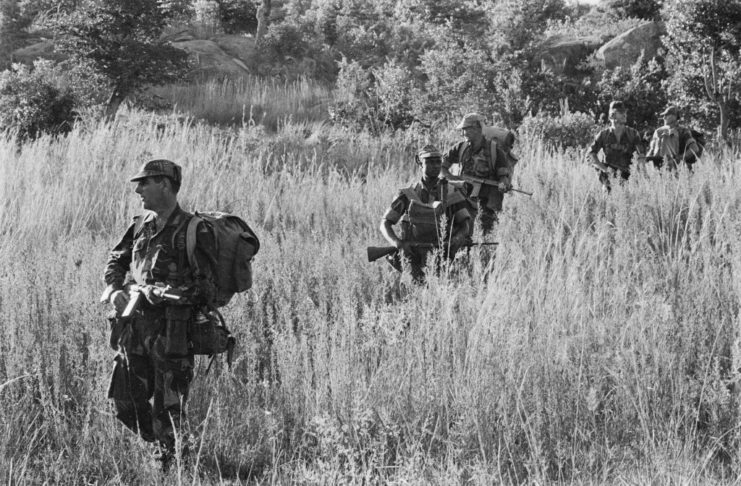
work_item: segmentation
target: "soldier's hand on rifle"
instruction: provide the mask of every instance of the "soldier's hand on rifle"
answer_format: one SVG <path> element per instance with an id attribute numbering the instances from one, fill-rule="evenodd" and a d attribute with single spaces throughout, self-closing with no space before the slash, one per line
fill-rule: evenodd
<path id="1" fill-rule="evenodd" d="M 512 185 L 508 182 L 504 181 L 498 183 L 498 189 L 502 192 L 507 192 L 512 189 Z"/>
<path id="2" fill-rule="evenodd" d="M 409 254 L 411 250 L 411 246 L 409 242 L 398 239 L 394 242 L 394 246 L 400 251 L 404 254 Z"/>
<path id="3" fill-rule="evenodd" d="M 127 293 L 122 290 L 118 290 L 110 294 L 109 301 L 113 306 L 118 314 L 122 313 L 128 303 L 129 299 Z"/>
<path id="4" fill-rule="evenodd" d="M 145 285 L 140 288 L 141 292 L 150 304 L 155 305 L 162 303 L 165 299 L 163 298 L 161 293 L 162 289 L 159 287 L 151 285 Z"/>

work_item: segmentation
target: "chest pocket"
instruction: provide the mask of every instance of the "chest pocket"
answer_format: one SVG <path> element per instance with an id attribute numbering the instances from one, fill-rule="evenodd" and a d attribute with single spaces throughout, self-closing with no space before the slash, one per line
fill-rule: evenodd
<path id="1" fill-rule="evenodd" d="M 489 159 L 483 151 L 482 151 L 477 154 L 472 156 L 472 162 L 474 173 L 477 177 L 488 177 L 490 174 L 490 168 Z"/>

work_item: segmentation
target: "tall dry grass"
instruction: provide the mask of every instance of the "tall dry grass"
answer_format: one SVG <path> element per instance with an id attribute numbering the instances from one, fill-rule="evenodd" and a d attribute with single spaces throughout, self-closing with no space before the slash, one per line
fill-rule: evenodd
<path id="1" fill-rule="evenodd" d="M 224 125 L 259 124 L 275 132 L 280 124 L 310 122 L 325 119 L 328 105 L 333 98 L 330 88 L 305 78 L 292 81 L 276 79 L 268 80 L 255 76 L 248 76 L 238 79 L 207 79 L 194 83 L 153 88 L 152 92 L 173 105 L 175 110 L 212 123 Z"/>
<path id="2" fill-rule="evenodd" d="M 363 259 L 366 245 L 381 243 L 378 220 L 398 189 L 416 176 L 409 157 L 420 138 L 411 132 L 374 138 L 310 124 L 287 123 L 271 138 L 252 126 L 233 134 L 191 123 L 162 124 L 136 112 L 115 125 L 78 128 L 63 140 L 40 139 L 17 150 L 13 143 L 0 141 L 0 269 L 0 479 L 7 484 L 205 484 L 255 482 L 262 484 L 641 483 L 732 483 L 739 474 L 735 346 L 739 293 L 739 202 L 735 152 L 709 155 L 693 175 L 645 172 L 604 196 L 593 172 L 573 153 L 550 153 L 537 143 L 523 143 L 516 185 L 536 192 L 532 198 L 509 194 L 495 237 L 501 244 L 488 272 L 474 252 L 420 288 L 379 262 L 370 265 Z M 161 476 L 149 458 L 149 448 L 118 426 L 104 397 L 111 364 L 103 306 L 97 303 L 106 254 L 139 209 L 127 177 L 149 156 L 166 156 L 184 165 L 181 204 L 188 209 L 222 209 L 243 215 L 261 236 L 263 246 L 255 262 L 255 287 L 230 305 L 225 314 L 241 345 L 231 373 L 220 364 L 206 376 L 200 361 L 188 412 L 197 452 L 193 460 Z M 454 134 L 441 133 L 444 146 Z"/>

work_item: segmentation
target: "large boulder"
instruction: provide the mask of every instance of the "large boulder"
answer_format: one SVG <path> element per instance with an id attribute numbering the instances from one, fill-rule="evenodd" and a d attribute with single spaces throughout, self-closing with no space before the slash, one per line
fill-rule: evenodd
<path id="1" fill-rule="evenodd" d="M 221 35 L 213 38 L 212 39 L 224 52 L 231 56 L 240 60 L 248 65 L 252 63 L 255 57 L 257 51 L 254 36 L 236 35 Z"/>
<path id="2" fill-rule="evenodd" d="M 603 44 L 605 40 L 599 36 L 589 37 L 573 38 L 565 36 L 554 36 L 545 40 L 541 45 L 537 58 L 543 65 L 557 74 L 572 75 L 578 74 L 578 67 L 581 62 L 585 60 L 599 48 Z"/>
<path id="3" fill-rule="evenodd" d="M 610 69 L 620 66 L 626 67 L 634 64 L 642 52 L 647 59 L 653 58 L 662 46 L 661 38 L 666 32 L 664 24 L 660 22 L 648 22 L 625 32 L 609 41 L 596 51 L 595 57 L 599 63 Z"/>
<path id="4" fill-rule="evenodd" d="M 186 40 L 171 43 L 172 46 L 185 51 L 195 60 L 196 66 L 196 71 L 204 74 L 213 75 L 241 76 L 249 73 L 249 70 L 243 61 L 228 54 L 215 42 L 210 40 Z"/>
<path id="5" fill-rule="evenodd" d="M 55 61 L 59 61 L 65 59 L 64 55 L 54 51 L 54 43 L 50 40 L 38 40 L 31 44 L 15 50 L 11 54 L 11 61 L 31 65 L 36 59 L 45 59 Z"/>

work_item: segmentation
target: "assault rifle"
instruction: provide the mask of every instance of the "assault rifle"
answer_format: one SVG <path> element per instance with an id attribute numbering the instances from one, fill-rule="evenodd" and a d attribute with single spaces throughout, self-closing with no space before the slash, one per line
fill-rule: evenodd
<path id="1" fill-rule="evenodd" d="M 482 178 L 466 175 L 461 174 L 456 177 L 461 180 L 473 184 L 486 185 L 491 186 L 498 187 L 500 183 L 494 180 Z M 534 193 L 511 187 L 505 192 L 512 191 L 526 195 L 531 197 Z"/>
<path id="2" fill-rule="evenodd" d="M 153 286 L 143 286 L 135 284 L 128 285 L 129 295 L 129 300 L 124 310 L 121 315 L 122 318 L 130 318 L 138 307 L 144 295 L 145 290 L 149 287 L 154 295 L 162 299 L 176 302 L 182 300 L 182 295 L 179 294 L 177 290 L 169 286 L 165 287 L 157 285 Z"/>
<path id="3" fill-rule="evenodd" d="M 398 251 L 398 249 L 394 246 L 382 246 L 378 247 L 374 246 L 369 246 L 367 249 L 368 262 L 373 262 L 385 256 L 390 255 Z M 468 242 L 461 245 L 460 248 L 467 248 L 475 246 L 494 246 L 500 244 L 497 242 Z M 431 249 L 439 246 L 432 243 L 422 243 L 410 242 L 410 246 L 414 248 L 427 248 Z"/>

